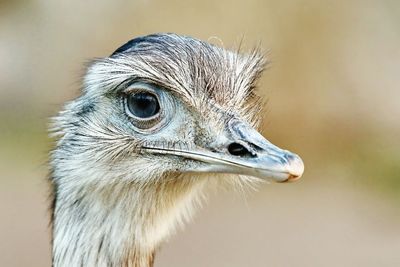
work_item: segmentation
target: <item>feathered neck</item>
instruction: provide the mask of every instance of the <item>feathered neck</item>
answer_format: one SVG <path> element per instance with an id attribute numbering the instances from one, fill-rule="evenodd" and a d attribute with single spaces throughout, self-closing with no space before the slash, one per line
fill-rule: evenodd
<path id="1" fill-rule="evenodd" d="M 58 179 L 53 179 L 54 188 L 53 229 L 53 266 L 57 267 L 66 266 L 104 266 L 149 267 L 153 266 L 154 256 L 155 251 L 160 244 L 164 240 L 175 230 L 175 226 L 181 224 L 190 218 L 193 207 L 201 193 L 205 179 L 196 179 L 182 176 L 178 177 L 160 177 L 159 182 L 146 184 L 126 183 L 117 183 L 103 187 L 93 184 L 86 184 L 75 187 L 68 184 L 54 183 Z"/>

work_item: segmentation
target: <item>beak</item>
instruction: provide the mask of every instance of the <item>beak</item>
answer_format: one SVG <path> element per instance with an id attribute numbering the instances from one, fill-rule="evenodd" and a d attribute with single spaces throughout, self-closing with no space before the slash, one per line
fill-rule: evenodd
<path id="1" fill-rule="evenodd" d="M 228 125 L 229 136 L 226 138 L 223 137 L 216 141 L 213 148 L 217 147 L 219 152 L 213 152 L 213 157 L 207 161 L 208 163 L 203 171 L 216 172 L 234 173 L 253 176 L 266 180 L 278 182 L 283 182 L 294 181 L 300 178 L 304 171 L 304 166 L 303 162 L 299 156 L 286 150 L 284 150 L 272 144 L 266 139 L 255 129 L 246 123 L 236 120 L 231 120 Z"/>
<path id="2" fill-rule="evenodd" d="M 150 150 L 154 153 L 171 154 L 204 163 L 202 164 L 195 164 L 195 167 L 190 167 L 185 171 L 198 172 L 208 172 L 231 173 L 254 176 L 268 181 L 283 182 L 294 181 L 300 178 L 304 171 L 304 166 L 303 162 L 299 156 L 286 150 L 281 149 L 271 143 L 266 139 L 256 130 L 247 123 L 237 120 L 231 120 L 228 124 L 225 133 L 217 137 L 208 148 L 183 149 L 170 149 L 151 147 L 146 147 L 146 150 Z"/>

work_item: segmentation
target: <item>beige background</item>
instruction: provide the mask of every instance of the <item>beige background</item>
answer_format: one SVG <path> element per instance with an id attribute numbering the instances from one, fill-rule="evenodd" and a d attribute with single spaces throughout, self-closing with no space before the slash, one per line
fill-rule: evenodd
<path id="1" fill-rule="evenodd" d="M 136 36 L 156 32 L 173 32 L 189 35 L 233 48 L 243 38 L 248 49 L 260 42 L 269 53 L 272 64 L 262 79 L 260 93 L 269 100 L 263 114 L 264 120 L 262 131 L 267 138 L 278 145 L 299 153 L 305 161 L 306 171 L 302 180 L 297 183 L 280 185 L 274 184 L 261 186 L 259 192 L 251 192 L 246 195 L 222 192 L 212 194 L 209 202 L 197 215 L 194 222 L 164 245 L 156 260 L 156 266 L 278 266 L 400 266 L 400 72 L 400 2 L 395 0 L 324 1 L 314 0 L 270 1 L 252 0 L 240 2 L 226 1 L 157 1 L 149 0 L 127 1 L 43 1 L 1 0 L 0 6 L 0 266 L 50 266 L 47 202 L 46 162 L 51 143 L 46 136 L 47 118 L 56 112 L 64 101 L 77 96 L 84 63 L 91 58 L 106 56 L 123 43 Z"/>

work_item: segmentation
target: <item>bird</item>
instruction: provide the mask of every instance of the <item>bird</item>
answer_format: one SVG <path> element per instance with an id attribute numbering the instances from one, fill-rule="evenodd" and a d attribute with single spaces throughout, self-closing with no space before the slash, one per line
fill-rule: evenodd
<path id="1" fill-rule="evenodd" d="M 286 182 L 298 180 L 304 172 L 304 163 L 298 155 L 275 146 L 256 130 L 262 118 L 262 100 L 257 91 L 258 81 L 268 62 L 259 47 L 248 51 L 229 49 L 191 37 L 172 33 L 156 33 L 134 38 L 121 46 L 109 56 L 95 59 L 87 65 L 79 95 L 74 99 L 67 102 L 51 120 L 50 134 L 54 141 L 54 147 L 50 153 L 51 218 L 52 266 L 102 266 L 153 267 L 156 250 L 180 227 L 192 219 L 193 213 L 203 201 L 208 189 L 222 184 L 234 187 L 241 187 L 264 181 Z"/>

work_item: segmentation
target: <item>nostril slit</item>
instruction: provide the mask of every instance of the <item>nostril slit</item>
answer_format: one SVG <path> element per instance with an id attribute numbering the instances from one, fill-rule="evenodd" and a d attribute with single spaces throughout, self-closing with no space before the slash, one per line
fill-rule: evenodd
<path id="1" fill-rule="evenodd" d="M 228 146 L 228 150 L 231 155 L 238 156 L 253 156 L 251 152 L 248 149 L 242 145 L 238 143 L 232 143 Z"/>

